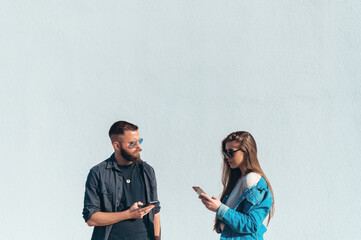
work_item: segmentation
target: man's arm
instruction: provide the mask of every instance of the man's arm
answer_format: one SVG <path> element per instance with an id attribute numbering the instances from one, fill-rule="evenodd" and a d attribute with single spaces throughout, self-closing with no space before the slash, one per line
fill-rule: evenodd
<path id="1" fill-rule="evenodd" d="M 154 215 L 154 226 L 155 240 L 160 240 L 161 238 L 161 232 L 160 217 L 160 213 L 158 213 Z"/>
<path id="2" fill-rule="evenodd" d="M 130 217 L 130 213 L 127 209 L 126 211 L 118 212 L 97 212 L 91 215 L 90 219 L 87 222 L 88 226 L 103 226 L 110 225 L 116 223 L 120 221 L 126 220 L 132 218 Z"/>
<path id="3" fill-rule="evenodd" d="M 135 219 L 142 218 L 152 210 L 155 207 L 151 205 L 143 208 L 139 208 L 139 206 L 144 205 L 140 202 L 135 202 L 129 209 L 121 212 L 97 212 L 93 213 L 87 222 L 88 226 L 104 226 L 113 224 L 122 221 L 129 219 Z"/>

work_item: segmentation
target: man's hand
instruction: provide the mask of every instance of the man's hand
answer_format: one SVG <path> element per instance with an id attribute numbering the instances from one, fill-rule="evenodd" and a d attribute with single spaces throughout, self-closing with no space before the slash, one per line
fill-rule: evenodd
<path id="1" fill-rule="evenodd" d="M 154 205 L 150 205 L 143 208 L 139 208 L 144 205 L 142 202 L 136 202 L 127 210 L 129 210 L 130 218 L 133 219 L 140 219 L 142 218 L 150 212 L 154 207 Z"/>
<path id="2" fill-rule="evenodd" d="M 213 196 L 211 198 L 204 193 L 201 193 L 201 195 L 199 197 L 206 208 L 214 212 L 218 212 L 217 211 L 221 204 L 221 201 L 217 198 Z"/>

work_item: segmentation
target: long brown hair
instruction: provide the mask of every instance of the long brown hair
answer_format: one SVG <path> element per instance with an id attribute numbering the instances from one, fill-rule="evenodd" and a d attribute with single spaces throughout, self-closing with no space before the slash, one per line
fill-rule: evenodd
<path id="1" fill-rule="evenodd" d="M 238 131 L 229 134 L 222 142 L 222 152 L 225 148 L 227 142 L 235 142 L 239 144 L 239 148 L 241 148 L 244 153 L 244 165 L 246 170 L 245 173 L 254 172 L 259 174 L 264 177 L 269 187 L 273 197 L 273 201 L 269 215 L 267 225 L 269 224 L 270 220 L 274 213 L 274 197 L 273 190 L 270 183 L 264 173 L 259 163 L 257 156 L 257 148 L 256 143 L 252 135 L 245 131 Z M 225 157 L 223 157 L 222 176 L 223 191 L 220 198 L 222 202 L 227 194 L 231 193 L 237 181 L 242 175 L 242 174 L 239 168 L 231 169 Z M 214 230 L 216 230 L 220 220 L 216 217 L 215 219 Z"/>

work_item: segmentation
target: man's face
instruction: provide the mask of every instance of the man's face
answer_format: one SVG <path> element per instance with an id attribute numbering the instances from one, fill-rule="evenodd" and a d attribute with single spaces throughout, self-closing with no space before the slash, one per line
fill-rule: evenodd
<path id="1" fill-rule="evenodd" d="M 141 161 L 140 158 L 140 151 L 143 151 L 140 147 L 139 141 L 140 139 L 139 132 L 137 131 L 125 131 L 124 134 L 119 136 L 120 153 L 123 158 L 128 161 L 131 162 L 139 163 Z"/>

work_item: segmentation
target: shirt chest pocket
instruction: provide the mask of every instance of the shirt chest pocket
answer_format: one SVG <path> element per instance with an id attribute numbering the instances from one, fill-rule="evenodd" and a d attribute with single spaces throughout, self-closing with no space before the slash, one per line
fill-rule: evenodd
<path id="1" fill-rule="evenodd" d="M 102 184 L 99 188 L 98 190 L 100 194 L 108 195 L 112 195 L 113 194 L 115 190 L 115 186 L 113 185 Z"/>
<path id="2" fill-rule="evenodd" d="M 102 211 L 111 212 L 113 211 L 113 204 L 114 192 L 115 188 L 114 185 L 101 185 L 98 190 L 98 194 L 102 210 Z"/>

